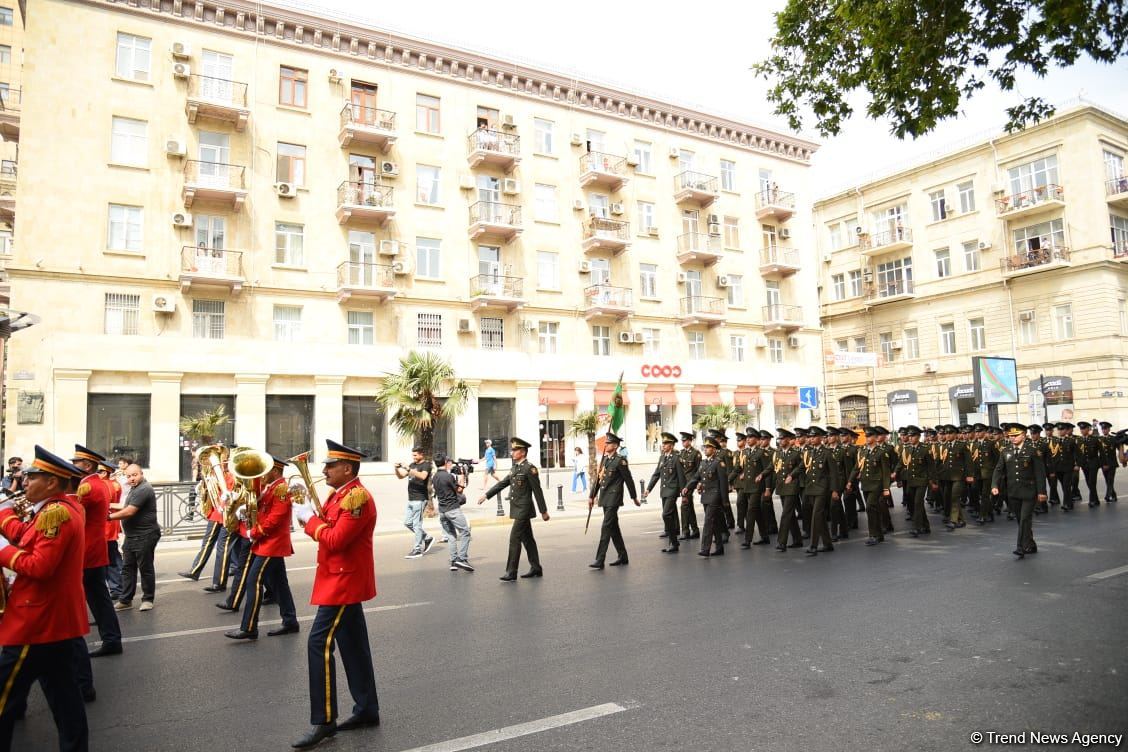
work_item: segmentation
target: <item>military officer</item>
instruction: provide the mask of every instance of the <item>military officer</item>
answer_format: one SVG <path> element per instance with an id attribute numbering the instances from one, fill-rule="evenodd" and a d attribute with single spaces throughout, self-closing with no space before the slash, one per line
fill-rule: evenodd
<path id="1" fill-rule="evenodd" d="M 747 549 L 754 545 L 770 544 L 770 535 L 768 521 L 770 515 L 774 519 L 774 511 L 766 508 L 770 503 L 770 465 L 767 459 L 767 451 L 761 432 L 754 428 L 748 426 L 746 445 L 747 454 L 743 468 L 742 486 L 747 496 L 747 509 L 745 520 L 744 540 L 740 548 Z M 754 532 L 759 527 L 759 538 L 753 542 Z"/>
<path id="2" fill-rule="evenodd" d="M 690 497 L 696 488 L 700 487 L 704 512 L 704 529 L 698 554 L 703 557 L 720 556 L 724 554 L 724 536 L 727 532 L 722 509 L 728 495 L 727 470 L 720 457 L 720 442 L 715 436 L 709 436 L 705 441 L 705 454 L 696 472 L 688 477 L 685 495 Z"/>
<path id="3" fill-rule="evenodd" d="M 763 487 L 761 495 L 760 511 L 766 521 L 766 530 L 768 535 L 775 535 L 779 532 L 775 513 L 773 496 L 774 478 L 774 460 L 776 451 L 771 445 L 773 434 L 769 431 L 761 429 L 759 433 L 761 447 L 763 451 L 761 462 L 761 470 L 763 474 Z"/>
<path id="4" fill-rule="evenodd" d="M 1100 502 L 1097 492 L 1097 480 L 1102 461 L 1100 439 L 1093 432 L 1093 425 L 1085 421 L 1080 421 L 1077 425 L 1081 432 L 1081 436 L 1076 439 L 1076 453 L 1077 463 L 1083 474 L 1089 493 L 1088 506 L 1093 507 L 1098 506 Z"/>
<path id="5" fill-rule="evenodd" d="M 912 510 L 912 518 L 910 534 L 914 538 L 931 532 L 925 506 L 925 493 L 928 486 L 929 467 L 931 462 L 931 454 L 927 445 L 921 443 L 922 430 L 915 425 L 905 426 L 905 440 L 901 447 L 897 483 L 904 488 L 904 493 Z"/>
<path id="6" fill-rule="evenodd" d="M 882 511 L 888 509 L 886 502 L 890 495 L 890 479 L 889 454 L 876 443 L 881 431 L 872 426 L 865 428 L 866 444 L 858 451 L 857 460 L 850 482 L 861 490 L 866 504 L 868 529 L 869 536 L 866 541 L 866 546 L 874 546 L 883 541 L 885 529 Z"/>
<path id="7" fill-rule="evenodd" d="M 662 549 L 662 553 L 677 553 L 679 549 L 678 503 L 681 493 L 686 488 L 686 478 L 682 464 L 674 449 L 677 439 L 672 433 L 661 432 L 661 454 L 642 499 L 660 482 L 660 496 L 662 500 L 662 517 L 666 534 L 667 546 Z"/>
<path id="8" fill-rule="evenodd" d="M 1103 421 L 1099 423 L 1100 429 L 1100 464 L 1106 487 L 1104 498 L 1105 502 L 1117 502 L 1117 497 L 1114 484 L 1117 465 L 1117 446 L 1116 435 L 1111 432 L 1112 424 L 1107 421 Z"/>
<path id="9" fill-rule="evenodd" d="M 782 510 L 778 526 L 779 530 L 777 550 L 783 552 L 788 548 L 802 547 L 802 539 L 799 522 L 800 506 L 799 498 L 801 490 L 800 483 L 804 470 L 802 458 L 802 450 L 793 442 L 796 438 L 796 434 L 780 427 L 777 431 L 777 449 L 775 455 L 773 469 L 773 481 L 775 489 L 781 498 Z"/>
<path id="10" fill-rule="evenodd" d="M 1028 426 L 1029 440 L 1032 446 L 1041 455 L 1048 474 L 1051 466 L 1050 462 L 1049 439 L 1042 437 L 1042 427 L 1035 423 Z M 1000 430 L 994 437 L 995 464 L 998 461 L 998 456 L 1006 442 L 998 440 L 1002 437 Z M 1048 502 L 1038 502 L 1035 507 L 1035 514 L 1049 512 Z M 994 499 L 996 511 L 1000 511 L 1005 495 L 1001 493 Z M 990 469 L 993 475 L 994 464 Z"/>
<path id="11" fill-rule="evenodd" d="M 1002 452 L 993 474 L 991 494 L 999 496 L 1004 485 L 1011 507 L 1019 509 L 1020 520 L 1017 546 L 1013 553 L 1021 560 L 1027 553 L 1037 553 L 1032 531 L 1033 508 L 1036 500 L 1045 500 L 1045 470 L 1043 461 L 1038 453 L 1026 440 L 1026 427 L 1021 424 L 1013 423 L 1007 425 L 1005 432 L 1011 443 Z"/>
<path id="12" fill-rule="evenodd" d="M 961 504 L 965 484 L 973 479 L 971 475 L 970 456 L 966 446 L 955 439 L 959 429 L 952 425 L 945 425 L 937 451 L 937 467 L 944 511 L 948 519 L 946 526 L 950 532 L 966 525 Z"/>
<path id="13" fill-rule="evenodd" d="M 511 488 L 509 499 L 510 505 L 510 517 L 513 521 L 509 541 L 508 555 L 505 574 L 498 579 L 504 582 L 516 582 L 523 545 L 531 568 L 520 577 L 525 578 L 535 578 L 544 576 L 538 549 L 533 533 L 531 522 L 535 515 L 534 500 L 543 520 L 547 522 L 550 518 L 540 483 L 539 472 L 536 466 L 527 461 L 527 451 L 531 445 L 525 440 L 514 437 L 509 441 L 512 461 L 510 474 L 495 484 L 478 500 L 479 505 L 507 488 Z"/>
<path id="14" fill-rule="evenodd" d="M 749 501 L 749 495 L 745 488 L 746 465 L 750 452 L 746 433 L 737 431 L 736 435 L 737 439 L 737 448 L 733 453 L 733 465 L 729 471 L 729 485 L 736 491 L 735 534 L 742 535 L 745 531 L 746 519 Z"/>
<path id="15" fill-rule="evenodd" d="M 844 503 L 844 499 L 851 471 L 856 461 L 855 454 L 848 449 L 846 435 L 853 436 L 852 432 L 829 425 L 826 429 L 828 435 L 826 439 L 830 454 L 838 469 L 839 485 L 834 490 L 838 492 L 838 498 L 830 501 L 830 529 L 832 542 L 848 539 L 849 530 Z"/>
<path id="16" fill-rule="evenodd" d="M 620 455 L 621 438 L 609 431 L 605 440 L 604 452 L 591 487 L 588 504 L 590 509 L 598 502 L 603 511 L 603 521 L 595 559 L 588 567 L 602 571 L 608 546 L 613 543 L 619 557 L 609 565 L 614 566 L 625 566 L 630 562 L 619 524 L 618 513 L 624 502 L 624 487 L 637 507 L 640 503 L 626 456 Z"/>
<path id="17" fill-rule="evenodd" d="M 978 525 L 982 526 L 989 522 L 994 522 L 994 505 L 995 499 L 988 493 L 994 469 L 998 459 L 998 451 L 995 441 L 990 435 L 990 430 L 986 425 L 976 424 L 975 428 L 977 435 L 972 448 L 972 460 L 975 471 L 975 486 L 974 497 L 978 504 Z"/>
<path id="18" fill-rule="evenodd" d="M 702 458 L 701 452 L 693 446 L 694 433 L 683 431 L 679 433 L 681 438 L 682 448 L 678 453 L 678 459 L 687 478 L 697 472 Z M 680 503 L 681 521 L 681 531 L 680 540 L 696 539 L 700 537 L 700 533 L 696 513 L 691 496 L 683 496 Z"/>
<path id="19" fill-rule="evenodd" d="M 107 586 L 105 574 L 109 561 L 108 549 L 105 543 L 105 529 L 111 501 L 111 489 L 97 471 L 107 460 L 102 455 L 76 443 L 71 462 L 86 474 L 81 480 L 75 494 L 85 513 L 83 587 L 87 604 L 98 628 L 102 645 L 89 653 L 89 657 L 122 654 L 121 630 Z M 80 685 L 93 687 L 88 659 L 80 655 L 77 664 L 80 674 Z"/>
<path id="20" fill-rule="evenodd" d="M 358 478 L 363 452 L 327 439 L 327 453 L 323 470 L 328 485 L 334 489 L 317 516 L 309 504 L 294 505 L 294 514 L 307 535 L 318 543 L 317 564 L 311 600 L 318 607 L 308 641 L 308 659 L 312 729 L 292 746 L 300 749 L 311 748 L 338 731 L 378 726 L 380 722 L 378 698 L 367 628 L 362 604 L 376 596 L 373 550 L 373 536 L 377 512 L 374 499 Z M 353 714 L 341 724 L 336 724 L 337 706 L 334 645 L 338 647 L 354 703 Z"/>
<path id="21" fill-rule="evenodd" d="M 236 532 L 229 531 L 225 524 L 224 510 L 215 502 L 219 500 L 212 499 L 211 509 L 207 512 L 209 521 L 216 522 L 219 526 L 215 546 L 216 558 L 213 570 L 212 583 L 202 589 L 206 592 L 222 592 L 226 590 L 229 577 L 234 567 L 236 546 L 239 537 Z M 225 470 L 223 474 L 227 491 L 233 491 L 236 483 L 234 476 L 230 472 Z"/>
<path id="22" fill-rule="evenodd" d="M 730 479 L 732 470 L 735 466 L 733 452 L 728 447 L 728 437 L 723 429 L 715 429 L 710 432 L 718 442 L 718 456 Z M 723 515 L 725 528 L 723 538 L 723 543 L 728 543 L 730 531 L 735 527 L 735 517 L 729 496 L 727 491 L 722 500 L 721 511 Z M 729 481 L 728 490 L 732 490 L 731 480 Z"/>

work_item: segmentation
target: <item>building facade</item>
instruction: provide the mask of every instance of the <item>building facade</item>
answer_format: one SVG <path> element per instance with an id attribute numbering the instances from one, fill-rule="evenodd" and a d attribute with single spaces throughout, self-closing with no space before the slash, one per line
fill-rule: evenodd
<path id="1" fill-rule="evenodd" d="M 992 355 L 1016 359 L 1021 402 L 1000 407 L 1001 420 L 1109 419 L 1121 426 L 1128 422 L 1128 189 L 1124 166 L 1128 145 L 1128 122 L 1094 106 L 1080 105 L 1025 130 L 989 140 L 815 202 L 813 212 L 823 269 L 821 298 L 828 410 L 838 420 L 903 425 L 911 423 L 958 423 L 987 418 L 972 389 L 972 357 Z"/>
<path id="2" fill-rule="evenodd" d="M 9 264 L 15 306 L 42 315 L 42 323 L 11 342 L 11 390 L 43 396 L 42 423 L 23 423 L 8 409 L 8 453 L 41 440 L 62 447 L 75 440 L 112 453 L 138 455 L 157 481 L 182 477 L 188 465 L 178 421 L 222 402 L 234 418 L 224 439 L 287 457 L 335 436 L 370 453 L 365 472 L 383 472 L 408 452 L 371 399 L 383 377 L 409 349 L 437 349 L 477 391 L 466 413 L 439 429 L 438 446 L 460 456 L 480 457 L 486 437 L 504 453 L 511 434 L 535 442 L 533 456 L 548 467 L 567 463 L 568 425 L 576 411 L 605 406 L 621 373 L 629 409 L 623 437 L 636 458 L 656 452 L 659 430 L 688 429 L 696 410 L 719 401 L 739 405 L 765 426 L 808 422 L 797 400 L 800 385 L 821 386 L 821 345 L 806 168 L 817 144 L 576 79 L 369 28 L 249 2 L 42 0 L 28 7 L 25 44 L 36 62 L 24 69 L 22 190 L 38 197 L 22 206 L 19 239 Z"/>
<path id="3" fill-rule="evenodd" d="M 14 243 L 18 157 L 22 96 L 23 20 L 19 3 L 0 3 L 0 305 L 7 306 L 9 299 L 9 288 L 3 268 L 11 259 Z"/>

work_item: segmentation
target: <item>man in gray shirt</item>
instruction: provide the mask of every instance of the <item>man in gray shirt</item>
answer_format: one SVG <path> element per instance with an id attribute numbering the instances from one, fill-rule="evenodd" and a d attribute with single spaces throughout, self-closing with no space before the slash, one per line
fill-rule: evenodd
<path id="1" fill-rule="evenodd" d="M 122 583 L 119 600 L 114 609 L 119 611 L 131 608 L 136 589 L 138 570 L 141 578 L 142 598 L 140 611 L 152 610 L 155 596 L 155 570 L 154 566 L 155 548 L 161 536 L 161 532 L 157 516 L 155 493 L 151 485 L 143 476 L 142 468 L 136 464 L 130 464 L 126 470 L 126 480 L 130 489 L 127 503 L 121 510 L 110 513 L 110 520 L 120 520 L 126 537 L 123 547 Z"/>
<path id="2" fill-rule="evenodd" d="M 453 463 L 450 458 L 440 454 L 435 456 L 435 465 L 440 468 L 434 475 L 432 483 L 441 524 L 449 539 L 450 571 L 462 571 L 473 572 L 474 568 L 468 563 L 468 550 L 471 538 L 470 527 L 461 507 L 465 502 L 465 497 L 462 493 L 466 483 L 465 477 L 451 473 Z"/>

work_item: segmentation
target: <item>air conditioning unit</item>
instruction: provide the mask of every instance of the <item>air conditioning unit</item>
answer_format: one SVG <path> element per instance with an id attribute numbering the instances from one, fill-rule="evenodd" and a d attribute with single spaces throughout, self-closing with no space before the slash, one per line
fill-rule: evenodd
<path id="1" fill-rule="evenodd" d="M 578 266 L 578 270 L 580 274 L 587 274 L 591 273 L 592 266 L 590 260 L 581 260 Z"/>
<path id="2" fill-rule="evenodd" d="M 825 263 L 830 263 L 832 260 L 832 253 L 827 252 L 822 255 L 822 261 Z"/>
<path id="3" fill-rule="evenodd" d="M 173 67 L 173 74 L 175 78 L 188 79 L 191 75 L 191 67 L 186 63 L 175 63 Z"/>
<path id="4" fill-rule="evenodd" d="M 980 251 L 989 250 L 991 247 L 991 243 L 988 241 L 978 241 L 978 248 Z"/>
<path id="5" fill-rule="evenodd" d="M 502 193 L 506 195 L 515 195 L 520 193 L 520 184 L 518 180 L 510 178 L 506 178 L 503 181 Z"/>
<path id="6" fill-rule="evenodd" d="M 717 286 L 720 288 L 728 288 L 731 283 L 730 276 L 722 274 L 717 277 Z"/>
<path id="7" fill-rule="evenodd" d="M 991 190 L 993 194 L 998 195 L 1004 194 L 1006 191 L 1006 185 L 995 183 L 997 184 L 993 184 Z"/>
<path id="8" fill-rule="evenodd" d="M 516 124 L 513 116 L 509 114 L 505 114 L 502 119 L 502 127 L 508 129 L 512 129 L 516 128 Z"/>
<path id="9" fill-rule="evenodd" d="M 680 150 L 675 147 L 670 147 L 668 155 L 670 159 L 678 159 L 680 156 Z"/>
<path id="10" fill-rule="evenodd" d="M 381 161 L 381 174 L 387 176 L 397 176 L 399 173 L 399 168 L 397 163 L 390 161 Z"/>
<path id="11" fill-rule="evenodd" d="M 619 334 L 619 342 L 622 344 L 634 344 L 634 334 L 629 331 L 621 331 Z"/>
<path id="12" fill-rule="evenodd" d="M 193 227 L 193 215 L 187 212 L 174 212 L 171 216 L 172 220 L 172 224 L 176 227 Z"/>
<path id="13" fill-rule="evenodd" d="M 571 137 L 570 142 L 572 146 L 582 146 L 585 142 L 585 140 L 581 134 L 577 133 L 572 133 Z"/>
<path id="14" fill-rule="evenodd" d="M 339 83 L 346 77 L 342 69 L 335 68 L 330 68 L 328 75 L 329 82 L 334 84 Z"/>
<path id="15" fill-rule="evenodd" d="M 459 179 L 459 188 L 462 190 L 472 190 L 475 188 L 475 184 L 473 176 L 469 175 L 461 175 Z"/>
<path id="16" fill-rule="evenodd" d="M 791 235 L 790 229 L 785 227 L 779 229 L 778 234 L 781 239 L 789 239 Z"/>
<path id="17" fill-rule="evenodd" d="M 170 295 L 160 294 L 155 294 L 152 298 L 152 310 L 158 313 L 170 314 L 175 312 L 176 306 L 175 298 Z"/>
<path id="18" fill-rule="evenodd" d="M 767 347 L 767 341 L 766 337 L 760 336 L 756 336 L 753 340 L 753 346 L 758 349 L 762 349 Z"/>
<path id="19" fill-rule="evenodd" d="M 573 200 L 573 210 L 578 211 L 584 211 L 585 207 L 583 200 L 579 199 Z"/>
<path id="20" fill-rule="evenodd" d="M 719 224 L 720 222 L 718 215 L 714 214 L 708 214 L 707 221 L 709 225 Z"/>
<path id="21" fill-rule="evenodd" d="M 866 234 L 864 228 L 861 226 L 856 226 L 854 229 L 856 235 L 859 236 Z"/>
<path id="22" fill-rule="evenodd" d="M 412 267 L 409 261 L 403 260 L 392 262 L 392 271 L 394 275 L 410 275 L 412 272 Z"/>
<path id="23" fill-rule="evenodd" d="M 624 212 L 624 207 L 622 203 L 616 202 L 610 204 L 610 214 L 617 216 L 621 216 Z"/>
<path id="24" fill-rule="evenodd" d="M 688 274 L 682 271 L 676 272 L 676 283 L 680 285 L 686 284 L 688 280 Z"/>
<path id="25" fill-rule="evenodd" d="M 1034 320 L 1034 311 L 1022 311 L 1019 315 L 1019 320 L 1023 322 L 1029 322 Z"/>
<path id="26" fill-rule="evenodd" d="M 274 184 L 275 191 L 279 197 L 288 198 L 292 198 L 296 193 L 296 187 L 294 183 L 286 182 L 279 182 Z"/>
<path id="27" fill-rule="evenodd" d="M 526 319 L 521 321 L 521 326 L 522 330 L 528 333 L 534 333 L 538 331 L 538 326 L 536 322 L 532 320 Z"/>
<path id="28" fill-rule="evenodd" d="M 379 241 L 378 252 L 380 256 L 398 256 L 400 249 L 400 244 L 398 240 L 383 239 Z"/>
<path id="29" fill-rule="evenodd" d="M 171 53 L 173 58 L 178 59 L 187 59 L 191 57 L 191 47 L 189 43 L 185 42 L 174 42 L 171 47 Z"/>
<path id="30" fill-rule="evenodd" d="M 656 226 L 649 226 L 647 229 L 647 234 L 653 237 L 658 237 L 659 231 Z"/>
<path id="31" fill-rule="evenodd" d="M 471 320 L 466 318 L 462 318 L 458 320 L 458 333 L 467 333 L 471 332 Z"/>
<path id="32" fill-rule="evenodd" d="M 632 333 L 634 338 L 634 343 L 639 344 L 644 344 L 646 340 L 642 331 L 636 331 Z"/>
<path id="33" fill-rule="evenodd" d="M 899 351 L 903 349 L 903 341 L 899 340 L 892 341 L 890 346 L 892 351 Z"/>
<path id="34" fill-rule="evenodd" d="M 800 338 L 796 336 L 789 336 L 787 339 L 787 343 L 789 348 L 796 349 L 800 346 Z"/>
<path id="35" fill-rule="evenodd" d="M 639 160 L 633 155 L 626 157 L 626 164 L 631 167 L 637 167 L 639 164 Z"/>
<path id="36" fill-rule="evenodd" d="M 165 148 L 167 157 L 168 156 L 182 157 L 186 155 L 186 145 L 181 141 L 170 137 L 166 142 Z"/>
<path id="37" fill-rule="evenodd" d="M 716 237 L 721 235 L 721 226 L 716 223 L 710 223 L 708 226 L 708 231 L 709 235 Z"/>
<path id="38" fill-rule="evenodd" d="M 933 362 L 924 362 L 923 365 L 923 372 L 927 374 L 936 373 L 936 364 Z"/>

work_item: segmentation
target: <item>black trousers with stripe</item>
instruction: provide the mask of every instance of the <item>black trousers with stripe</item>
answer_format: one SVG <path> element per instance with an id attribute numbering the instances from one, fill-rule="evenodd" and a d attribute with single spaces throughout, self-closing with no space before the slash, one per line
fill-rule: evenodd
<path id="1" fill-rule="evenodd" d="M 238 610 L 248 589 L 248 574 L 251 557 L 250 551 L 251 543 L 249 539 L 243 538 L 236 533 L 231 536 L 231 557 L 233 564 L 232 586 L 226 601 L 226 605 L 233 610 Z"/>
<path id="2" fill-rule="evenodd" d="M 297 620 L 295 607 L 285 567 L 285 560 L 281 557 L 268 557 L 252 554 L 250 564 L 247 571 L 247 592 L 241 627 L 244 631 L 257 632 L 259 616 L 264 595 L 264 589 L 268 589 L 274 596 L 279 608 L 281 618 L 284 626 L 297 626 Z"/>
<path id="3" fill-rule="evenodd" d="M 371 717 L 377 716 L 379 712 L 376 684 L 365 618 L 361 603 L 339 606 L 319 606 L 308 638 L 308 659 L 311 706 L 311 723 L 317 725 L 335 721 L 338 716 L 334 648 L 339 647 L 349 689 L 354 701 L 353 713 Z"/>
<path id="4" fill-rule="evenodd" d="M 219 532 L 222 527 L 220 523 L 209 520 L 206 531 L 198 551 L 188 572 L 194 579 L 198 580 L 212 553 L 216 546 L 219 536 Z"/>
<path id="5" fill-rule="evenodd" d="M 10 752 L 17 711 L 25 706 L 30 687 L 38 679 L 42 687 L 57 728 L 60 752 L 86 752 L 88 748 L 88 727 L 84 704 L 74 672 L 74 641 L 69 639 L 50 643 L 31 645 L 4 646 L 0 654 L 0 752 Z M 38 749 L 44 749 L 47 745 L 39 744 Z"/>
<path id="6" fill-rule="evenodd" d="M 231 566 L 231 558 L 234 546 L 240 536 L 230 534 L 223 525 L 219 523 L 216 543 L 215 544 L 216 558 L 213 570 L 212 583 L 213 587 L 226 588 Z"/>

